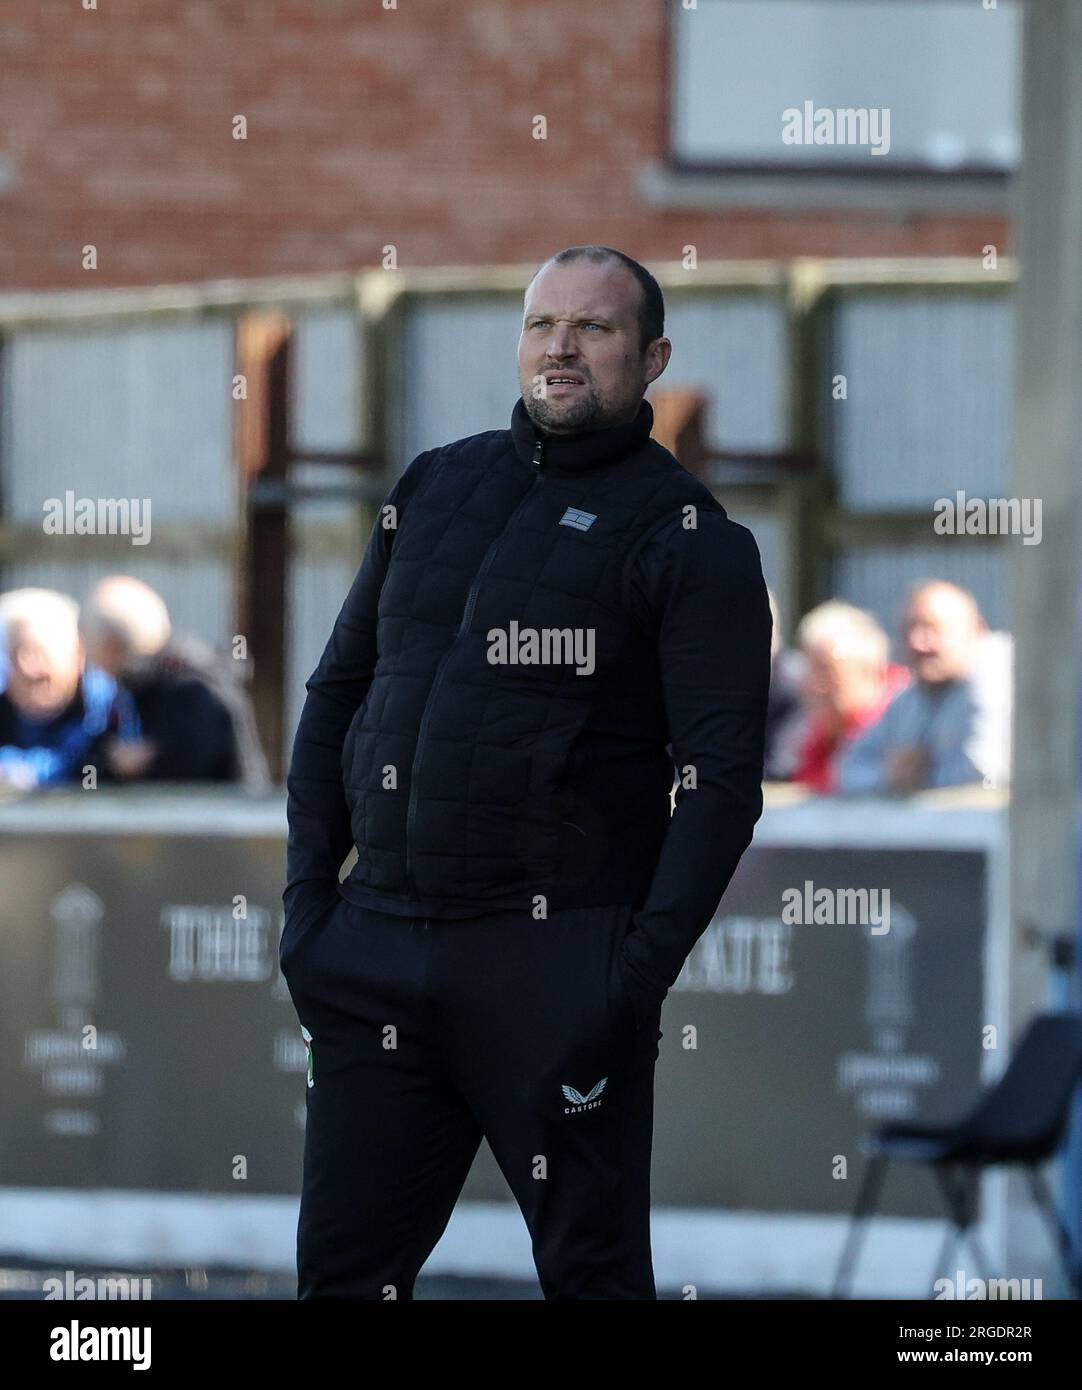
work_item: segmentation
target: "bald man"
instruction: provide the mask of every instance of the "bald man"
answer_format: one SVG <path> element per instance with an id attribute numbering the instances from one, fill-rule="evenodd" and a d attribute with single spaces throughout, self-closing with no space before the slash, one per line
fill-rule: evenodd
<path id="1" fill-rule="evenodd" d="M 991 634 L 971 593 L 944 580 L 921 583 L 911 592 L 904 610 L 902 632 L 914 681 L 894 698 L 879 721 L 843 753 L 838 766 L 837 790 L 844 794 L 903 795 L 923 789 L 978 783 L 988 786 L 1003 786 L 1008 778 L 1011 671 L 1009 640 L 1004 633 Z"/>
<path id="2" fill-rule="evenodd" d="M 246 692 L 210 647 L 193 639 L 175 640 L 166 604 L 156 591 L 131 575 L 112 575 L 100 581 L 87 596 L 80 620 L 89 659 L 124 685 L 134 698 L 146 737 L 137 744 L 110 749 L 110 767 L 117 776 L 155 782 L 238 782 L 259 790 L 270 784 L 266 760 L 259 742 Z"/>
<path id="3" fill-rule="evenodd" d="M 756 541 L 651 435 L 654 411 L 643 394 L 669 362 L 661 287 L 643 266 L 612 247 L 567 247 L 542 266 L 526 290 L 518 349 L 519 392 L 506 427 L 435 445 L 416 457 L 393 487 L 307 690 L 287 780 L 289 832 L 280 961 L 307 1047 L 306 1127 L 298 1242 L 299 1298 L 412 1299 L 416 1276 L 441 1237 L 484 1137 L 524 1215 L 545 1299 L 656 1299 L 649 1224 L 654 1075 L 663 1000 L 714 913 L 762 812 L 761 782 L 772 625 Z M 353 845 L 358 855 L 346 879 L 340 873 Z"/>

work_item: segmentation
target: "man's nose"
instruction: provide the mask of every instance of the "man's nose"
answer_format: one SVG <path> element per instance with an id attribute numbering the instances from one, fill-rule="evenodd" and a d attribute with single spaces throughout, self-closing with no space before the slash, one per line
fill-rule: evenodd
<path id="1" fill-rule="evenodd" d="M 573 334 L 568 326 L 557 326 L 551 333 L 546 349 L 547 355 L 555 360 L 562 361 L 577 354 L 577 345 Z"/>

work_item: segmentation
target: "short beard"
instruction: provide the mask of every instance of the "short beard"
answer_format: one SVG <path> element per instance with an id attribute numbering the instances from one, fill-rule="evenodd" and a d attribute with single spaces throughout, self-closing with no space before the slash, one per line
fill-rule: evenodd
<path id="1" fill-rule="evenodd" d="M 606 408 L 594 386 L 589 385 L 571 409 L 560 410 L 553 407 L 544 396 L 535 396 L 533 383 L 529 389 L 521 394 L 526 411 L 535 425 L 556 434 L 573 433 L 605 427 L 615 422 L 618 417 Z"/>

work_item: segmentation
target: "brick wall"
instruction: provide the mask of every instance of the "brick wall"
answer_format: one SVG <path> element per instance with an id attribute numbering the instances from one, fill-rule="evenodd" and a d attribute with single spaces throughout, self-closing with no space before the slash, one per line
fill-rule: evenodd
<path id="1" fill-rule="evenodd" d="M 989 240 L 1007 250 L 1005 221 L 981 215 L 789 214 L 651 209 L 636 195 L 636 170 L 664 155 L 665 59 L 663 0 L 400 0 L 392 11 L 372 0 L 97 0 L 97 10 L 83 10 L 80 0 L 0 0 L 0 288 L 83 288 L 378 267 L 383 245 L 395 244 L 400 265 L 532 263 L 573 242 L 606 241 L 646 261 L 678 259 L 685 243 L 696 244 L 700 258 L 809 255 L 976 255 Z M 530 122 L 540 112 L 548 119 L 548 140 L 533 140 Z M 82 269 L 82 246 L 97 246 L 98 269 Z M 231 138 L 236 115 L 247 117 L 247 140 Z"/>

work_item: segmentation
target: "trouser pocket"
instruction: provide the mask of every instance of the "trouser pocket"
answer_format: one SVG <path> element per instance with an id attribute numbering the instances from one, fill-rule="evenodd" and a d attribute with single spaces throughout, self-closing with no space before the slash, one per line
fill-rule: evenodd
<path id="1" fill-rule="evenodd" d="M 626 939 L 634 929 L 635 907 L 628 905 L 621 905 L 613 909 L 616 915 L 613 937 L 613 953 L 610 965 L 610 996 L 616 1000 L 618 1008 L 623 1008 L 632 1018 L 635 1030 L 641 1033 L 645 1028 L 659 1038 L 658 1023 L 664 997 L 658 997 L 644 987 L 640 978 L 628 963 L 624 950 Z"/>
<path id="2" fill-rule="evenodd" d="M 284 908 L 284 925 L 279 944 L 279 963 L 282 974 L 287 977 L 296 959 L 299 948 L 342 901 L 336 881 L 306 880 L 287 889 L 283 896 Z"/>
<path id="3" fill-rule="evenodd" d="M 629 905 L 617 905 L 609 909 L 613 915 L 610 923 L 607 983 L 607 1001 L 610 1014 L 625 1033 L 629 1030 L 637 1031 L 641 1024 L 635 1000 L 628 988 L 626 977 L 627 968 L 623 960 L 623 943 L 631 927 L 634 908 Z"/>

